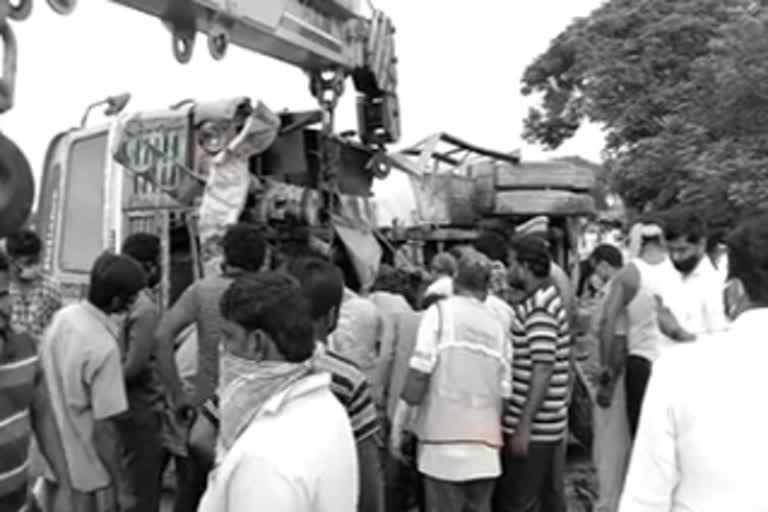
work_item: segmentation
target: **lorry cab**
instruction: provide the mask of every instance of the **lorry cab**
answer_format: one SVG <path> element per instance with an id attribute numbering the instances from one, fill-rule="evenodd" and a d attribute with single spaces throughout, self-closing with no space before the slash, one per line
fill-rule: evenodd
<path id="1" fill-rule="evenodd" d="M 131 233 L 141 231 L 156 233 L 163 243 L 162 252 L 163 266 L 170 268 L 170 260 L 191 250 L 185 222 L 190 213 L 190 207 L 159 191 L 159 187 L 175 188 L 181 178 L 173 162 L 189 165 L 191 160 L 190 121 L 184 112 L 168 110 L 147 115 L 145 125 L 149 127 L 135 141 L 129 141 L 122 149 L 127 165 L 134 169 L 144 169 L 156 177 L 157 184 L 127 169 L 113 158 L 119 132 L 122 128 L 120 120 L 108 124 L 70 129 L 55 136 L 50 143 L 45 158 L 38 201 L 37 224 L 44 248 L 43 263 L 45 271 L 61 282 L 65 301 L 79 300 L 87 288 L 91 264 L 103 250 L 118 251 L 120 240 Z M 160 292 L 163 303 L 167 303 L 194 278 L 194 270 L 188 263 L 182 272 L 165 273 Z M 164 150 L 166 158 L 158 159 L 145 147 L 139 146 L 145 140 Z"/>
<path id="2" fill-rule="evenodd" d="M 118 251 L 122 240 L 134 232 L 149 232 L 160 236 L 162 279 L 157 291 L 160 304 L 167 308 L 192 281 L 205 274 L 204 255 L 198 223 L 210 162 L 238 133 L 236 117 L 248 98 L 239 98 L 208 103 L 189 102 L 168 109 L 122 115 L 108 124 L 70 129 L 55 136 L 49 146 L 44 163 L 37 212 L 37 224 L 44 247 L 43 262 L 45 271 L 60 281 L 67 302 L 83 298 L 93 261 L 104 250 Z M 378 170 L 370 165 L 375 150 L 354 141 L 337 135 L 326 136 L 314 127 L 322 118 L 321 112 L 280 112 L 280 130 L 273 143 L 262 153 L 243 158 L 252 183 L 240 217 L 263 226 L 274 245 L 300 232 L 341 244 L 350 255 L 362 280 L 369 282 L 375 274 L 381 249 L 373 234 L 375 215 L 371 189 Z M 332 179 L 333 201 L 325 201 L 320 184 L 322 177 L 319 146 L 325 144 L 335 155 Z"/>

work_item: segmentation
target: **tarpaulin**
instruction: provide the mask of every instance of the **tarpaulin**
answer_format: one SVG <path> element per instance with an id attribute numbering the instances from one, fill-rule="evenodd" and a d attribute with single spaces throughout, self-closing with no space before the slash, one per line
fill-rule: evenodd
<path id="1" fill-rule="evenodd" d="M 212 159 L 210 172 L 203 194 L 199 212 L 199 227 L 201 250 L 201 258 L 206 275 L 215 269 L 221 258 L 220 241 L 227 226 L 237 221 L 245 204 L 249 188 L 250 178 L 248 163 L 249 157 L 264 152 L 276 139 L 280 125 L 280 118 L 267 108 L 263 103 L 259 102 L 253 110 L 240 133 L 219 153 Z M 219 106 L 227 113 L 234 113 L 233 102 L 224 102 Z M 205 115 L 211 117 L 214 113 L 206 111 Z M 209 104 L 206 109 L 212 109 Z"/>
<path id="2" fill-rule="evenodd" d="M 357 225 L 342 217 L 334 215 L 332 221 L 335 230 L 348 252 L 356 271 L 363 290 L 370 290 L 377 276 L 382 256 L 382 249 L 371 228 L 363 225 Z"/>

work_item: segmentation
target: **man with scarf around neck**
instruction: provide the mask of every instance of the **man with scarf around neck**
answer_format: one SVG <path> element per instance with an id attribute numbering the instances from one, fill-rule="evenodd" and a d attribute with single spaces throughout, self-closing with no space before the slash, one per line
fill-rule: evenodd
<path id="1" fill-rule="evenodd" d="M 335 329 L 344 293 L 344 280 L 340 269 L 328 261 L 318 258 L 300 258 L 290 263 L 287 269 L 301 284 L 304 295 L 309 303 L 314 329 L 314 339 L 318 341 L 314 362 L 314 370 L 328 372 L 331 376 L 331 390 L 347 411 L 356 441 L 360 479 L 360 500 L 358 506 L 359 512 L 384 512 L 384 496 L 382 467 L 379 453 L 381 432 L 376 406 L 367 377 L 355 363 L 339 355 L 326 346 L 328 335 Z"/>
<path id="2" fill-rule="evenodd" d="M 221 423 L 214 469 L 198 512 L 250 512 L 255 510 L 289 512 L 356 512 L 358 498 L 358 471 L 353 434 L 349 419 L 343 407 L 332 393 L 330 375 L 313 371 L 312 359 L 316 349 L 310 307 L 298 282 L 291 276 L 276 271 L 238 277 L 222 296 L 220 306 L 224 322 L 222 332 L 221 378 L 219 390 Z"/>

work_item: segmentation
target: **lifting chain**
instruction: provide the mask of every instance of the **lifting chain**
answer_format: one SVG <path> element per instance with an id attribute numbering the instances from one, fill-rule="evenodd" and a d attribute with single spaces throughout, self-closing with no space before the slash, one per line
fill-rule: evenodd
<path id="1" fill-rule="evenodd" d="M 14 31 L 9 21 L 17 22 L 27 20 L 31 14 L 33 7 L 33 0 L 0 0 L 0 35 L 3 45 L 3 52 L 2 75 L 0 79 L 0 115 L 12 109 L 14 102 L 16 83 L 17 55 L 17 43 Z M 48 5 L 56 12 L 63 15 L 71 13 L 76 6 L 77 0 L 47 0 Z"/>
<path id="2" fill-rule="evenodd" d="M 320 166 L 318 181 L 318 186 L 322 199 L 321 209 L 324 218 L 320 221 L 328 221 L 332 213 L 340 208 L 340 194 L 336 177 L 336 172 L 340 164 L 340 146 L 332 141 L 334 125 L 334 113 L 339 100 L 343 93 L 346 76 L 343 72 L 336 70 L 322 72 L 315 72 L 310 74 L 310 92 L 317 100 L 323 113 L 323 117 L 319 148 Z"/>

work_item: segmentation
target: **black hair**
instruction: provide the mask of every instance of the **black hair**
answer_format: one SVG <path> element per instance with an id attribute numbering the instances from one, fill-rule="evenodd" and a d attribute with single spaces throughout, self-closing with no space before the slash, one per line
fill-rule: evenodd
<path id="1" fill-rule="evenodd" d="M 287 272 L 298 280 L 301 286 L 304 296 L 309 303 L 312 319 L 317 320 L 324 317 L 335 308 L 339 308 L 343 299 L 344 289 L 343 277 L 340 269 L 325 259 L 313 257 L 297 258 L 287 265 Z"/>
<path id="2" fill-rule="evenodd" d="M 10 235 L 6 239 L 6 250 L 9 257 L 13 259 L 21 257 L 39 257 L 42 251 L 42 243 L 38 235 L 33 230 L 24 229 Z"/>
<path id="3" fill-rule="evenodd" d="M 159 237 L 153 234 L 140 232 L 132 234 L 125 239 L 120 252 L 132 257 L 139 262 L 143 264 L 156 264 L 160 256 L 161 246 L 161 242 Z"/>
<path id="4" fill-rule="evenodd" d="M 256 272 L 262 269 L 265 259 L 267 250 L 267 246 L 265 238 L 260 228 L 254 224 L 242 223 L 237 223 L 228 228 L 222 240 L 222 247 L 226 264 L 250 272 Z"/>
<path id="5" fill-rule="evenodd" d="M 591 256 L 594 265 L 604 262 L 615 268 L 621 268 L 623 265 L 623 256 L 620 250 L 614 246 L 609 244 L 602 244 L 595 248 Z"/>
<path id="6" fill-rule="evenodd" d="M 768 215 L 761 215 L 744 222 L 738 226 L 726 240 L 728 251 L 728 275 L 730 279 L 740 279 L 750 300 L 761 305 L 768 305 Z"/>
<path id="7" fill-rule="evenodd" d="M 10 266 L 8 258 L 4 251 L 0 248 L 0 272 L 6 272 L 9 270 Z"/>
<path id="8" fill-rule="evenodd" d="M 480 233 L 478 237 L 473 243 L 474 249 L 483 254 L 493 261 L 497 261 L 506 262 L 508 251 L 508 238 L 499 232 L 492 230 L 487 230 Z"/>
<path id="9" fill-rule="evenodd" d="M 513 238 L 511 243 L 511 247 L 515 254 L 517 262 L 529 268 L 534 275 L 539 278 L 545 278 L 550 275 L 551 261 L 549 250 L 547 244 L 541 237 L 533 235 L 523 235 Z"/>
<path id="10" fill-rule="evenodd" d="M 707 234 L 707 228 L 706 224 L 700 215 L 695 211 L 687 209 L 678 209 L 667 212 L 664 219 L 664 227 L 665 235 L 667 240 L 674 240 L 683 237 L 690 243 L 697 244 L 706 238 Z"/>
<path id="11" fill-rule="evenodd" d="M 88 293 L 88 301 L 101 310 L 107 310 L 112 304 L 114 299 L 117 298 L 124 302 L 133 297 L 146 286 L 147 280 L 145 272 L 139 263 L 130 256 L 118 255 L 108 252 L 103 252 L 95 261 L 91 269 Z"/>
<path id="12" fill-rule="evenodd" d="M 314 354 L 315 344 L 309 304 L 297 280 L 293 277 L 281 272 L 263 272 L 243 275 L 234 281 L 221 297 L 219 305 L 221 314 L 224 318 L 241 326 L 249 332 L 260 330 L 268 334 L 273 340 L 277 349 L 287 361 L 296 363 L 306 361 Z"/>

